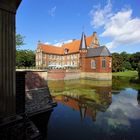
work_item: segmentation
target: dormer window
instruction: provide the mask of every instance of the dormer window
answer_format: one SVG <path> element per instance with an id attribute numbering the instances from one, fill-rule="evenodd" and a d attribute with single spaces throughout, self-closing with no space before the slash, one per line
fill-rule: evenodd
<path id="1" fill-rule="evenodd" d="M 65 48 L 64 50 L 64 54 L 68 54 L 69 49 Z"/>

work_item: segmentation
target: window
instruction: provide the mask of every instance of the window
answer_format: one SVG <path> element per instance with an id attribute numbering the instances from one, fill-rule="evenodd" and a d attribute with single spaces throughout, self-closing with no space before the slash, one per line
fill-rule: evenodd
<path id="1" fill-rule="evenodd" d="M 112 64 L 111 60 L 109 60 L 109 68 L 111 68 Z"/>
<path id="2" fill-rule="evenodd" d="M 95 60 L 91 60 L 91 67 L 92 69 L 96 69 L 96 61 Z"/>
<path id="3" fill-rule="evenodd" d="M 49 58 L 52 58 L 52 55 L 49 55 Z"/>
<path id="4" fill-rule="evenodd" d="M 43 61 L 43 65 L 45 65 L 46 64 L 44 60 Z"/>
<path id="5" fill-rule="evenodd" d="M 46 55 L 43 53 L 44 54 L 42 54 L 45 59 Z"/>
<path id="6" fill-rule="evenodd" d="M 106 68 L 106 61 L 104 57 L 102 60 L 102 68 Z"/>

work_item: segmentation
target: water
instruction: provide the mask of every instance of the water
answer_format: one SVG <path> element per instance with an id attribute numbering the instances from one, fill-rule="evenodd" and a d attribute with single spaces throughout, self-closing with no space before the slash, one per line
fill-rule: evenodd
<path id="1" fill-rule="evenodd" d="M 133 84 L 128 81 L 131 79 L 126 79 L 122 78 L 122 79 L 116 77 L 111 81 L 104 81 L 82 80 L 60 81 L 49 81 L 48 84 L 52 95 L 54 100 L 57 101 L 58 105 L 51 114 L 50 119 L 48 125 L 47 136 L 46 140 L 59 140 L 57 139 L 64 140 L 140 140 L 140 85 L 136 84 Z"/>

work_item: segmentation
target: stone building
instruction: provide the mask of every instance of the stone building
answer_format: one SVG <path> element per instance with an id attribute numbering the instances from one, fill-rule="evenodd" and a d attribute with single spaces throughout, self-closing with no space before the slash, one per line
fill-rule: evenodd
<path id="1" fill-rule="evenodd" d="M 39 43 L 38 44 L 36 52 L 36 67 L 44 69 L 49 67 L 58 68 L 76 68 L 81 70 L 81 72 L 87 72 L 106 73 L 111 73 L 112 69 L 111 68 L 112 58 L 111 54 L 108 49 L 104 46 L 100 46 L 97 36 L 96 32 L 94 32 L 91 36 L 87 36 L 87 38 L 83 32 L 82 35 L 81 40 L 73 40 L 72 42 L 64 44 L 60 47 L 58 47 L 51 45 Z"/>

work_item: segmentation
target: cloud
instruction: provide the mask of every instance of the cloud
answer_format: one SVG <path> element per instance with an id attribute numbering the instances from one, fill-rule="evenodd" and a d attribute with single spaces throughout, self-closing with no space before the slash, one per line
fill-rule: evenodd
<path id="1" fill-rule="evenodd" d="M 51 17 L 54 17 L 56 12 L 56 6 L 55 6 L 48 11 L 50 12 L 48 12 Z"/>
<path id="2" fill-rule="evenodd" d="M 44 44 L 48 45 L 52 43 L 49 42 L 45 42 Z"/>
<path id="3" fill-rule="evenodd" d="M 74 40 L 70 40 L 62 41 L 62 40 L 52 45 L 59 47 L 60 47 L 64 44 L 72 42 Z"/>
<path id="4" fill-rule="evenodd" d="M 91 25 L 94 27 L 98 27 L 98 28 L 102 26 L 104 30 L 101 34 L 100 36 L 105 37 L 110 37 L 111 41 L 106 44 L 109 48 L 113 48 L 124 45 L 131 45 L 140 43 L 140 18 L 135 17 L 134 19 L 132 16 L 133 10 L 130 8 L 124 8 L 119 11 L 115 13 L 112 12 L 111 5 L 110 1 L 109 0 L 107 4 L 102 10 L 101 7 L 98 7 L 97 11 L 93 14 L 91 15 L 92 17 Z M 95 9 L 92 9 L 92 11 L 94 10 L 95 12 Z M 108 6 L 108 11 L 107 9 Z M 105 21 L 100 21 L 103 20 Z"/>
<path id="5" fill-rule="evenodd" d="M 91 25 L 95 28 L 97 28 L 105 24 L 112 15 L 111 10 L 112 12 L 112 5 L 110 1 L 111 0 L 108 0 L 107 6 L 106 4 L 104 8 L 102 8 L 100 4 L 93 7 L 94 8 L 90 11 L 91 21 Z"/>

